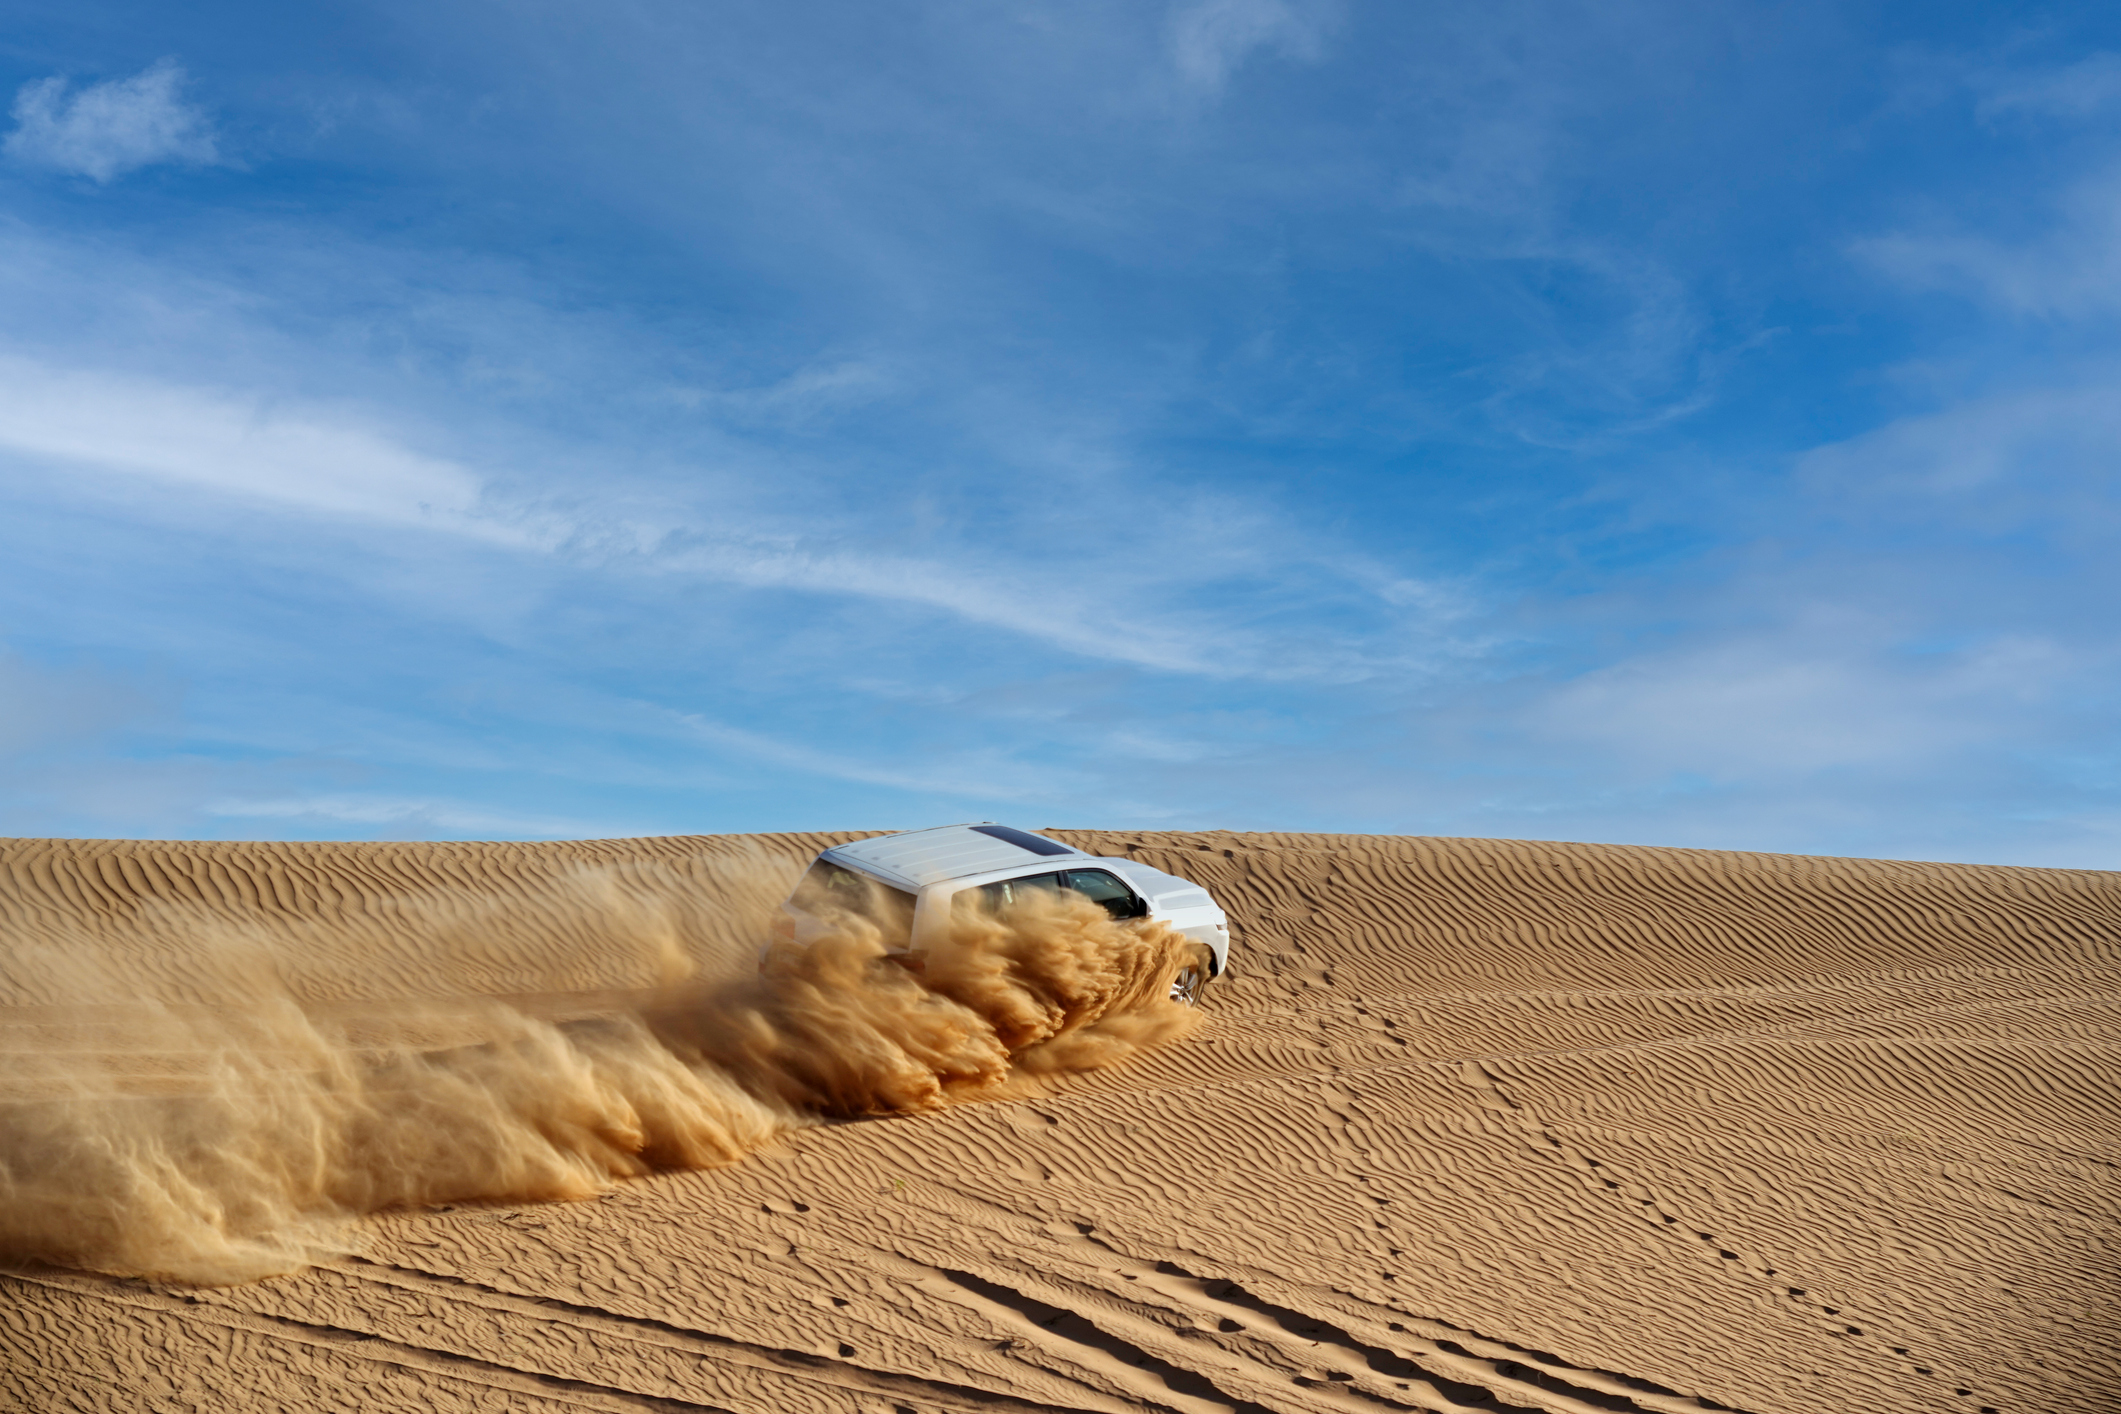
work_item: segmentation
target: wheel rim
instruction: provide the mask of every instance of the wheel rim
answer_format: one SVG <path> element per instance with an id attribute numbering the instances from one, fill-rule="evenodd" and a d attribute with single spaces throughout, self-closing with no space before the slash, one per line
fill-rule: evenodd
<path id="1" fill-rule="evenodd" d="M 1180 1004 L 1190 1006 L 1197 1004 L 1205 981 L 1204 973 L 1198 965 L 1189 964 L 1177 972 L 1172 981 L 1170 999 Z"/>

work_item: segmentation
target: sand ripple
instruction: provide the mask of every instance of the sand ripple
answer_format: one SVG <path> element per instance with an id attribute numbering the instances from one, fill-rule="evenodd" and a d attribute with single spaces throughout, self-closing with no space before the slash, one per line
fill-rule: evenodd
<path id="1" fill-rule="evenodd" d="M 1073 843 L 1201 879 L 1231 908 L 1240 974 L 1212 988 L 1201 1034 L 1111 1068 L 909 1117 L 797 1128 L 740 1164 L 622 1182 L 592 1202 L 459 1204 L 367 1218 L 354 1245 L 296 1277 L 204 1290 L 37 1267 L 0 1280 L 0 1401 L 28 1408 L 965 1410 L 1421 1410 L 2090 1411 L 2121 1407 L 2121 1103 L 2121 875 L 1590 846 L 1334 836 L 1061 833 Z M 64 968 L 25 947 L 55 939 L 132 959 L 125 975 L 159 1008 L 205 1005 L 241 977 L 240 955 L 198 947 L 204 933 L 264 940 L 302 1014 L 400 1031 L 482 997 L 561 1028 L 752 947 L 761 908 L 831 835 L 520 845 L 201 845 L 17 842 L 0 849 L 0 918 L 11 941 L 0 1027 L 14 1056 L 125 1055 L 131 1084 L 183 1086 L 183 1062 L 126 1025 L 127 1007 L 69 1011 Z"/>

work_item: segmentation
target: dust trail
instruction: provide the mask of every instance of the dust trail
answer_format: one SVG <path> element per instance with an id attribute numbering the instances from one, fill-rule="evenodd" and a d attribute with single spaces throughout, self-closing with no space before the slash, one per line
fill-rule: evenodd
<path id="1" fill-rule="evenodd" d="M 910 969 L 886 957 L 886 935 L 860 914 L 839 915 L 834 933 L 805 947 L 775 947 L 754 979 L 725 986 L 695 1006 L 655 1011 L 650 1017 L 674 1051 L 796 1111 L 838 1116 L 910 1113 L 998 1094 L 1022 1076 L 1099 1068 L 1186 1033 L 1197 1019 L 1193 1011 L 1168 1001 L 1167 984 L 1188 941 L 1164 925 L 1117 925 L 1094 903 L 1057 892 L 1016 906 L 1006 917 L 961 908 L 946 936 Z"/>
<path id="2" fill-rule="evenodd" d="M 290 1271 L 351 1241 L 350 1218 L 385 1208 L 455 1200 L 576 1200 L 651 1170 L 732 1164 L 786 1131 L 828 1116 L 905 1114 L 1002 1094 L 1057 1072 L 1105 1067 L 1190 1030 L 1196 1016 L 1163 991 L 1184 940 L 1161 926 L 1117 925 L 1090 903 L 1065 897 L 999 918 L 966 911 L 916 972 L 890 958 L 878 928 L 850 914 L 808 949 L 774 948 L 755 977 L 697 978 L 652 906 L 592 889 L 601 954 L 663 981 L 571 1016 L 492 998 L 411 998 L 375 1004 L 328 1003 L 299 995 L 299 940 L 200 923 L 185 940 L 181 988 L 142 973 L 129 956 L 82 940 L 10 940 L 0 957 L 9 994 L 48 1003 L 1 1012 L 0 1257 L 205 1283 L 237 1282 Z M 166 915 L 156 921 L 163 934 L 185 932 Z"/>

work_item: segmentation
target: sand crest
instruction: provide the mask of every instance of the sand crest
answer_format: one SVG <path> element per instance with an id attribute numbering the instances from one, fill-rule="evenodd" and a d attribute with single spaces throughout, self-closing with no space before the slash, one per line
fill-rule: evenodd
<path id="1" fill-rule="evenodd" d="M 0 1405 L 30 1409 L 1330 1410 L 2088 1411 L 2120 1407 L 2121 875 L 1514 842 L 1330 836 L 1056 833 L 1206 882 L 1232 912 L 1239 974 L 1212 987 L 1197 1035 L 1156 998 L 1157 945 L 1130 953 L 1083 916 L 978 938 L 923 980 L 877 960 L 865 939 L 753 978 L 766 912 L 815 849 L 851 835 L 714 837 L 534 845 L 322 845 L 19 841 L 0 846 L 0 1247 Z"/>

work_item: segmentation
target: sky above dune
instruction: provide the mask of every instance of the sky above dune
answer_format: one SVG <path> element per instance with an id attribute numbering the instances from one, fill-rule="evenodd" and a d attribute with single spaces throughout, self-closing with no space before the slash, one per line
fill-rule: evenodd
<path id="1" fill-rule="evenodd" d="M 1482 835 L 2109 868 L 2121 857 L 2121 536 L 2121 11 L 2088 4 L 1368 4 L 1257 0 L 963 4 L 91 4 L 16 4 L 0 55 L 0 834 L 162 837 L 501 838 L 1011 823 Z"/>

